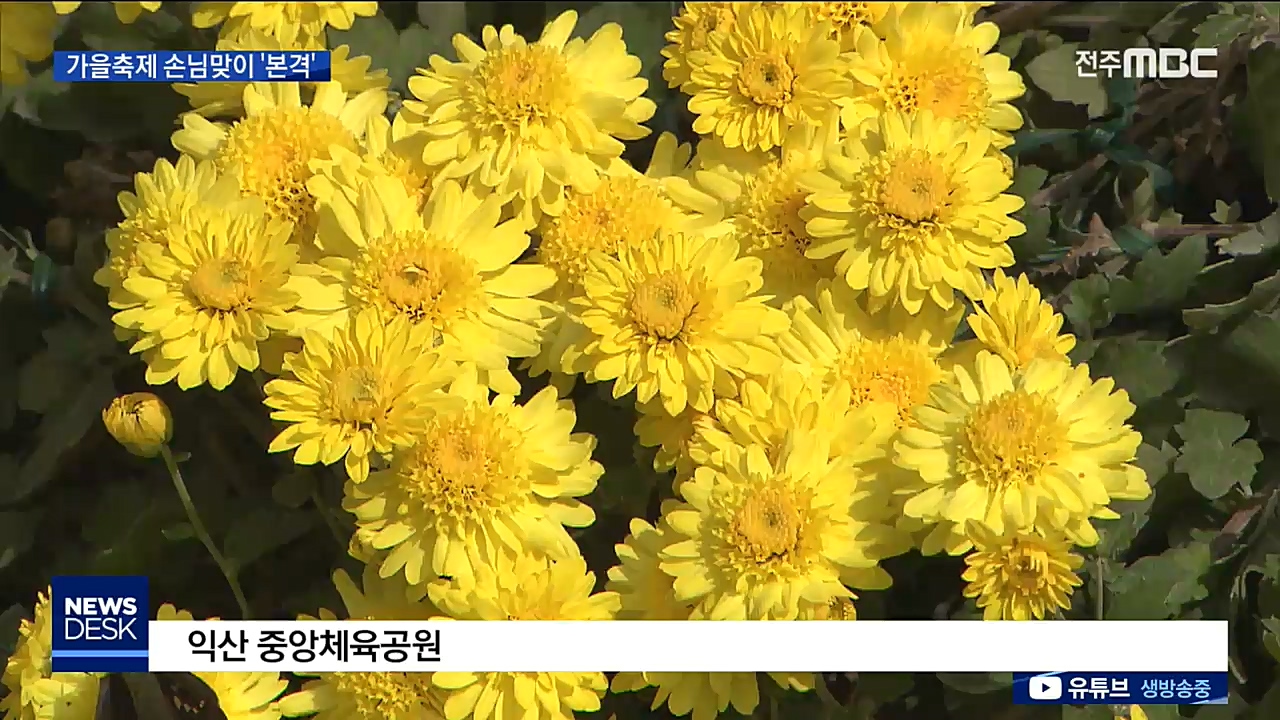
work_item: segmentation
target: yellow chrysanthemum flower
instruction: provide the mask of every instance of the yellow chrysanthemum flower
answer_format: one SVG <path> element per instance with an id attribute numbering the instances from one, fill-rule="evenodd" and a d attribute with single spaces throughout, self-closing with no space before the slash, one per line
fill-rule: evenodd
<path id="1" fill-rule="evenodd" d="M 53 613 L 49 592 L 39 593 L 32 620 L 23 619 L 20 624 L 17 646 L 8 660 L 0 683 L 8 690 L 0 704 L 5 720 L 95 720 L 102 675 L 97 673 L 52 673 L 51 668 Z"/>
<path id="2" fill-rule="evenodd" d="M 952 382 L 934 387 L 931 401 L 915 411 L 916 425 L 902 429 L 895 446 L 897 464 L 919 474 L 920 484 L 903 508 L 906 515 L 931 523 L 944 523 L 926 540 L 926 553 L 942 548 L 955 555 L 969 548 L 963 524 L 970 520 L 981 522 L 998 534 L 1014 531 L 1037 531 L 1048 536 L 1062 534 L 1079 546 L 1093 546 L 1100 539 L 1089 518 L 1117 518 L 1106 506 L 1114 499 L 1142 500 L 1152 492 L 1142 469 L 1132 464 L 1142 436 L 1125 423 L 1135 409 L 1124 390 L 1116 390 L 1112 379 L 1091 380 L 1087 365 L 1075 367 L 1059 361 L 1038 360 L 1015 372 L 998 356 L 982 351 L 970 367 L 957 365 Z"/>
<path id="3" fill-rule="evenodd" d="M 982 270 L 1012 265 L 1013 255 L 1006 242 L 1026 229 L 1009 215 L 1025 203 L 1016 195 L 1002 194 L 1011 184 L 998 159 L 989 155 L 992 134 L 983 128 L 971 130 L 957 123 L 934 118 L 926 113 L 913 117 L 891 113 L 863 135 L 848 135 L 841 152 L 828 157 L 827 173 L 840 187 L 829 191 L 819 190 L 809 198 L 807 229 L 812 239 L 809 257 L 824 258 L 839 255 L 837 270 L 854 289 L 869 291 L 877 306 L 897 301 L 914 313 L 929 299 L 946 309 L 954 306 L 954 288 L 975 298 L 983 289 Z"/>
<path id="4" fill-rule="evenodd" d="M 294 43 L 300 38 L 321 38 L 327 26 L 340 30 L 349 30 L 357 17 L 369 17 L 378 14 L 378 2 L 199 2 L 193 9 L 191 21 L 194 27 L 207 28 L 222 24 L 220 35 L 232 35 L 244 32 L 246 28 L 252 28 L 281 39 L 284 43 Z"/>
<path id="5" fill-rule="evenodd" d="M 461 62 L 452 63 L 436 55 L 424 75 L 409 79 L 408 88 L 417 101 L 406 101 L 401 112 L 431 138 L 423 156 L 428 165 L 439 166 L 443 177 L 468 180 L 514 199 L 516 214 L 533 222 L 544 212 L 558 215 L 566 200 L 566 188 L 590 190 L 611 160 L 621 156 L 624 141 L 645 138 L 650 131 L 640 124 L 654 115 L 656 104 L 643 96 L 649 81 L 637 77 L 642 65 L 639 59 L 627 54 L 620 25 L 606 22 L 588 39 L 569 39 L 577 21 L 577 12 L 566 11 L 545 27 L 540 39 L 530 44 L 509 26 L 483 28 L 483 48 L 460 33 L 452 41 Z"/>
<path id="6" fill-rule="evenodd" d="M 617 616 L 618 620 L 687 620 L 693 607 L 674 598 L 673 577 L 661 570 L 659 554 L 671 541 L 671 530 L 660 524 L 657 529 L 639 518 L 630 522 L 630 533 L 624 542 L 615 546 L 620 564 L 610 569 L 607 589 L 620 594 L 621 606 Z M 732 706 L 736 712 L 748 717 L 757 708 L 760 696 L 756 673 L 723 673 L 627 672 L 615 675 L 610 689 L 614 692 L 638 691 L 650 686 L 657 688 L 651 707 L 654 711 L 665 705 L 672 714 L 679 717 L 692 714 L 694 720 L 711 720 Z M 811 677 L 802 673 L 771 673 L 781 687 L 805 690 L 812 688 Z"/>
<path id="7" fill-rule="evenodd" d="M 709 50 L 709 39 L 712 33 L 725 33 L 734 25 L 739 11 L 737 4 L 725 2 L 686 2 L 681 5 L 679 13 L 673 18 L 674 30 L 667 32 L 665 38 L 669 43 L 660 53 L 666 60 L 663 66 L 663 77 L 672 89 L 689 84 L 691 72 L 688 56 L 690 52 Z"/>
<path id="8" fill-rule="evenodd" d="M 696 604 L 696 615 L 711 620 L 802 620 L 835 598 L 856 598 L 850 587 L 882 589 L 890 585 L 890 578 L 878 565 L 873 546 L 882 543 L 882 528 L 851 519 L 849 512 L 859 493 L 854 465 L 830 460 L 829 439 L 802 432 L 791 435 L 776 459 L 771 460 L 765 447 L 753 444 L 726 458 L 723 467 L 702 466 L 679 489 L 686 502 L 669 510 L 663 517 L 678 537 L 660 552 L 662 570 L 676 578 L 674 586 L 677 600 Z"/>
<path id="9" fill-rule="evenodd" d="M 878 32 L 882 30 L 887 18 L 894 12 L 909 3 L 887 2 L 815 2 L 805 4 L 816 20 L 828 22 L 831 26 L 833 36 L 839 41 L 842 53 L 856 53 L 857 37 L 864 32 Z"/>
<path id="10" fill-rule="evenodd" d="M 468 368 L 450 387 L 448 408 L 442 407 L 415 436 L 415 445 L 397 454 L 389 470 L 373 472 L 365 483 L 347 485 L 344 505 L 375 550 L 388 552 L 379 565 L 382 576 L 401 573 L 414 585 L 445 576 L 456 578 L 472 574 L 477 566 L 493 564 L 498 554 L 543 553 L 556 560 L 572 556 L 578 549 L 564 527 L 588 527 L 596 518 L 591 508 L 577 499 L 593 491 L 604 467 L 591 459 L 596 439 L 587 433 L 571 433 L 576 417 L 571 400 L 558 400 L 555 388 L 545 388 L 522 405 L 506 394 L 493 397 Z"/>
<path id="11" fill-rule="evenodd" d="M 676 217 L 676 210 L 662 192 L 657 182 L 638 173 L 620 161 L 614 174 L 605 176 L 590 192 L 569 191 L 564 209 L 558 216 L 543 218 L 537 252 L 539 261 L 555 270 L 559 279 L 556 296 L 567 297 L 579 291 L 582 279 L 588 269 L 588 256 L 595 250 L 616 257 L 622 248 L 639 247 L 655 242 L 660 230 L 670 227 Z"/>
<path id="12" fill-rule="evenodd" d="M 568 372 L 583 372 L 590 382 L 613 380 L 613 397 L 621 397 L 635 389 L 640 403 L 658 396 L 667 412 L 676 416 L 687 406 L 710 412 L 715 394 L 730 395 L 734 377 L 772 372 L 781 362 L 773 338 L 789 325 L 785 314 L 766 305 L 767 297 L 756 294 L 762 284 L 760 260 L 739 257 L 736 243 L 730 238 L 712 239 L 676 234 L 655 245 L 624 249 L 616 259 L 600 253 L 593 254 L 584 281 L 584 294 L 571 300 L 578 321 L 589 331 L 591 337 Z"/>
<path id="13" fill-rule="evenodd" d="M 193 675 L 210 688 L 217 699 L 218 707 L 227 720 L 277 720 L 281 715 L 277 701 L 288 686 L 288 682 L 275 672 L 194 672 Z M 159 608 L 156 619 L 160 621 L 191 621 L 195 619 L 189 611 L 179 610 L 171 604 L 166 603 Z M 219 618 L 208 618 L 210 622 Z"/>
<path id="14" fill-rule="evenodd" d="M 441 183 L 421 209 L 398 178 L 384 176 L 368 178 L 354 204 L 343 193 L 334 193 L 321 208 L 317 243 L 328 255 L 316 263 L 302 265 L 292 286 L 302 296 L 293 319 L 295 329 L 326 329 L 343 324 L 353 311 L 374 307 L 385 317 L 402 317 L 431 335 L 431 342 L 448 359 L 475 364 L 482 373 L 482 382 L 500 393 L 515 395 L 521 390 L 510 370 L 508 357 L 532 357 L 539 351 L 541 334 L 554 314 L 550 303 L 533 297 L 554 284 L 555 272 L 538 264 L 516 263 L 531 242 L 518 220 L 501 221 L 503 202 L 497 195 L 480 196 L 451 180 Z"/>
<path id="15" fill-rule="evenodd" d="M 278 702 L 284 717 L 311 717 L 315 720 L 443 720 L 443 693 L 432 686 L 430 673 L 382 672 L 346 672 L 322 673 L 305 682 L 301 690 L 286 696 Z M 438 610 L 424 598 L 424 591 L 407 586 L 402 576 L 380 579 L 375 566 L 365 566 L 360 587 L 342 570 L 334 572 L 333 581 L 346 609 L 348 618 L 355 620 L 426 620 L 439 615 Z M 321 620 L 337 620 L 333 612 L 321 608 L 318 614 Z M 315 619 L 303 615 L 302 620 Z"/>
<path id="16" fill-rule="evenodd" d="M 784 366 L 780 371 L 763 380 L 749 379 L 741 383 L 738 398 L 717 400 L 715 414 L 719 422 L 701 424 L 693 446 L 701 463 L 721 469 L 738 462 L 738 457 L 748 446 L 762 447 L 772 462 L 781 457 L 791 436 L 798 433 L 822 438 L 830 460 L 858 467 L 858 473 L 845 475 L 845 482 L 856 482 L 854 502 L 849 508 L 850 515 L 858 521 L 885 525 L 878 537 L 882 544 L 876 557 L 888 557 L 909 550 L 908 537 L 887 531 L 893 520 L 893 507 L 886 503 L 887 493 L 893 490 L 877 477 L 879 468 L 887 463 L 889 441 L 896 430 L 897 408 L 889 402 L 854 403 L 850 386 L 843 379 L 824 390 L 810 374 L 794 366 Z"/>
<path id="17" fill-rule="evenodd" d="M 806 255 L 811 242 L 802 213 L 808 196 L 818 190 L 834 191 L 840 188 L 820 173 L 826 155 L 836 146 L 838 123 L 833 114 L 829 122 L 819 132 L 806 129 L 793 130 L 783 142 L 780 153 L 749 152 L 738 148 L 727 148 L 714 139 L 701 142 L 697 151 L 700 167 L 689 180 L 674 178 L 664 183 L 674 201 L 694 217 L 687 225 L 710 235 L 728 234 L 736 240 L 747 256 L 760 258 L 763 263 L 763 292 L 773 296 L 773 304 L 780 307 L 801 294 L 811 299 L 820 280 L 835 277 L 835 262 L 830 259 L 816 260 Z"/>
<path id="18" fill-rule="evenodd" d="M 138 338 L 130 352 L 141 353 L 147 365 L 146 380 L 157 386 L 174 380 L 184 391 L 206 382 L 217 391 L 229 386 L 240 369 L 252 371 L 260 367 L 259 345 L 267 340 L 272 330 L 282 329 L 286 312 L 292 308 L 298 297 L 285 287 L 298 258 L 298 249 L 290 240 L 291 224 L 269 218 L 261 209 L 236 215 L 213 212 L 191 214 L 185 222 L 169 226 L 161 242 L 143 242 L 136 249 L 139 268 L 121 281 L 120 306 L 113 319 L 116 324 Z"/>
<path id="19" fill-rule="evenodd" d="M 676 471 L 676 483 L 681 482 L 692 473 L 696 464 L 704 464 L 709 457 L 702 445 L 704 434 L 718 429 L 718 421 L 713 413 L 697 410 L 690 406 L 673 416 L 666 412 L 659 397 L 637 405 L 638 416 L 634 426 L 635 437 L 642 447 L 658 448 L 654 460 L 654 469 L 659 472 Z"/>
<path id="20" fill-rule="evenodd" d="M 798 300 L 793 310 L 790 330 L 779 337 L 779 345 L 785 358 L 801 367 L 826 388 L 842 381 L 850 386 L 853 407 L 862 407 L 872 403 L 889 403 L 896 411 L 896 424 L 900 428 L 911 424 L 914 409 L 929 399 L 931 387 L 949 377 L 941 358 L 954 337 L 963 312 L 960 306 L 947 311 L 930 304 L 913 316 L 897 305 L 871 314 L 866 308 L 866 296 L 860 296 L 841 283 L 825 283 L 819 288 L 817 306 Z"/>
<path id="21" fill-rule="evenodd" d="M 972 26 L 973 3 L 904 3 L 882 23 L 883 41 L 875 32 L 858 33 L 849 66 L 855 87 L 837 102 L 842 106 L 842 123 L 854 135 L 886 113 L 897 112 L 912 116 L 923 111 L 974 128 L 987 128 L 993 131 L 993 145 L 999 149 L 1013 143 L 1009 133 L 1022 127 L 1022 115 L 1010 102 L 1026 93 L 1021 75 L 1011 70 L 1009 57 L 991 51 L 999 39 L 999 29 L 993 22 Z"/>
<path id="22" fill-rule="evenodd" d="M 158 1 L 144 1 L 140 2 L 112 2 L 118 20 L 125 24 L 132 24 L 144 13 L 154 12 L 160 8 L 162 3 Z M 53 2 L 52 4 L 57 14 L 62 15 L 70 14 L 79 8 L 82 2 Z"/>
<path id="23" fill-rule="evenodd" d="M 585 329 L 570 316 L 574 309 L 566 301 L 582 292 L 582 280 L 589 267 L 588 258 L 592 252 L 600 252 L 615 258 L 623 248 L 635 248 L 656 242 L 660 232 L 676 227 L 679 214 L 664 194 L 658 181 L 640 174 L 620 159 L 590 192 L 568 191 L 566 205 L 558 216 L 544 216 L 537 245 L 537 261 L 556 271 L 557 281 L 551 295 L 560 311 L 548 329 L 539 354 L 528 363 L 530 374 L 535 377 L 549 371 L 555 372 L 573 361 L 572 350 L 582 344 Z"/>
<path id="24" fill-rule="evenodd" d="M 185 154 L 174 164 L 165 159 L 158 159 L 151 173 L 135 174 L 134 192 L 120 192 L 117 199 L 125 219 L 105 234 L 108 255 L 103 267 L 95 271 L 94 282 L 108 290 L 109 305 L 118 310 L 125 309 L 135 302 L 123 288 L 122 282 L 142 266 L 136 248 L 147 243 L 166 245 L 171 234 L 179 234 L 193 211 L 221 213 L 233 216 L 251 212 L 257 204 L 251 200 L 241 200 L 239 185 L 234 176 L 220 175 L 212 162 L 197 162 Z"/>
<path id="25" fill-rule="evenodd" d="M 368 476 L 370 454 L 389 454 L 394 447 L 412 445 L 413 434 L 423 426 L 436 393 L 450 381 L 453 368 L 439 359 L 432 349 L 429 329 L 413 325 L 403 316 L 384 318 L 373 308 L 349 316 L 347 323 L 326 335 L 312 330 L 305 333 L 303 350 L 285 357 L 285 376 L 266 383 L 264 404 L 273 410 L 271 418 L 289 424 L 269 445 L 269 452 L 295 451 L 293 461 L 299 465 L 332 464 L 345 457 L 345 467 L 351 480 L 362 483 Z"/>
<path id="26" fill-rule="evenodd" d="M 964 597 L 976 599 L 977 606 L 983 610 L 984 620 L 1042 620 L 1058 611 L 1070 608 L 1072 591 L 1082 583 L 1076 572 L 1083 564 L 1083 557 L 1071 552 L 1072 544 L 1065 539 L 1009 530 L 999 535 L 979 523 L 971 521 L 965 527 L 974 548 L 965 558 L 966 568 L 961 577 L 968 583 L 964 591 Z"/>
<path id="27" fill-rule="evenodd" d="M 206 117 L 241 117 L 244 111 L 243 100 L 246 83 L 202 82 L 173 84 L 174 91 L 187 97 L 194 112 Z M 331 81 L 340 84 L 350 99 L 368 89 L 386 89 L 390 82 L 386 69 L 371 69 L 372 59 L 367 56 L 350 57 L 350 46 L 341 45 L 331 50 Z M 285 43 L 278 38 L 253 28 L 247 28 L 245 32 L 233 36 L 221 38 L 216 42 L 216 49 L 234 51 L 270 51 L 285 50 L 294 51 L 325 50 L 327 46 L 324 37 L 299 37 L 295 42 Z M 318 83 L 302 83 L 300 93 L 304 103 L 311 102 Z"/>
<path id="28" fill-rule="evenodd" d="M 384 112 L 388 97 L 383 89 L 369 89 L 349 100 L 341 84 L 318 83 L 310 105 L 303 105 L 299 83 L 254 83 L 245 87 L 243 98 L 245 117 L 230 125 L 213 123 L 193 111 L 182 116 L 183 129 L 173 133 L 173 147 L 198 159 L 212 159 L 221 171 L 236 175 L 245 194 L 263 200 L 271 216 L 293 222 L 295 238 L 305 254 L 312 251 L 315 232 L 315 201 L 305 186 L 314 173 L 310 161 L 326 159 L 335 145 L 355 152 L 371 118 Z"/>
<path id="29" fill-rule="evenodd" d="M 659 553 L 673 541 L 670 528 L 661 523 L 656 527 L 637 517 L 629 522 L 629 535 L 614 547 L 620 564 L 609 569 L 606 589 L 619 595 L 620 605 L 616 620 L 688 620 L 694 608 L 694 604 L 679 601 L 674 594 L 674 578 L 660 568 Z"/>
<path id="30" fill-rule="evenodd" d="M 7 85 L 24 84 L 29 77 L 25 66 L 26 62 L 38 62 L 46 59 L 53 53 L 53 37 L 57 16 L 49 4 L 38 2 L 2 2 L 0 6 L 0 83 Z"/>
<path id="31" fill-rule="evenodd" d="M 148 458 L 157 456 L 170 441 L 172 434 L 172 418 L 169 408 L 160 398 L 151 393 L 139 392 L 120 396 L 114 399 L 108 408 L 102 411 L 103 423 L 111 436 L 132 454 Z"/>
<path id="32" fill-rule="evenodd" d="M 835 107 L 835 99 L 848 94 L 852 88 L 840 56 L 840 44 L 830 37 L 830 25 L 815 22 L 805 13 L 795 12 L 782 5 L 754 4 L 739 13 L 736 21 L 724 32 L 712 32 L 707 39 L 708 49 L 688 52 L 685 59 L 692 71 L 684 90 L 692 96 L 687 107 L 697 116 L 692 127 L 699 134 L 719 137 L 727 147 L 767 150 L 781 145 L 785 134 L 793 127 L 820 127 Z"/>
<path id="33" fill-rule="evenodd" d="M 352 207 L 358 204 L 361 191 L 374 177 L 391 177 L 399 180 L 412 202 L 414 208 L 421 211 L 436 185 L 436 177 L 421 160 L 422 149 L 425 139 L 422 134 L 411 132 L 399 115 L 392 121 L 379 114 L 370 120 L 360 151 L 356 152 L 340 147 L 331 148 L 330 158 L 312 161 L 311 168 L 314 174 L 307 184 L 307 189 L 320 204 L 328 203 L 340 192 Z"/>
<path id="34" fill-rule="evenodd" d="M 1010 277 L 997 269 L 991 286 L 987 286 L 975 305 L 973 312 L 964 319 L 977 338 L 956 347 L 960 353 L 975 353 L 981 350 L 987 350 L 998 355 L 1014 368 L 1021 368 L 1038 358 L 1068 361 L 1068 353 L 1076 346 L 1074 335 L 1060 333 L 1064 323 L 1064 318 L 1043 300 L 1040 292 L 1025 275 Z"/>
<path id="35" fill-rule="evenodd" d="M 512 559 L 500 559 L 495 566 L 479 566 L 474 576 L 447 584 L 434 584 L 428 587 L 430 599 L 448 615 L 459 620 L 612 620 L 620 604 L 618 594 L 610 592 L 592 593 L 596 579 L 579 556 L 555 562 L 527 555 Z M 510 707 L 525 720 L 572 720 L 576 714 L 598 711 L 609 683 L 602 672 L 546 673 L 436 672 L 432 676 L 433 685 L 448 692 L 444 705 L 445 720 L 489 720 L 493 707 Z"/>

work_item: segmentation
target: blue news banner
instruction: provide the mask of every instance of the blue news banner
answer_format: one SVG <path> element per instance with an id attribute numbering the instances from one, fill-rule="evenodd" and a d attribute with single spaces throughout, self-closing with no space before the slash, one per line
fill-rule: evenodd
<path id="1" fill-rule="evenodd" d="M 1228 672 L 1057 672 L 1053 673 L 1015 673 L 1013 687 L 1015 704 L 1049 705 L 1111 705 L 1132 704 L 1155 705 L 1225 705 L 1228 701 Z"/>
<path id="2" fill-rule="evenodd" d="M 141 576 L 56 576 L 51 580 L 53 629 L 51 652 L 51 671 L 56 672 L 148 672 L 148 624 L 150 617 L 148 578 Z"/>
<path id="3" fill-rule="evenodd" d="M 53 74 L 55 82 L 70 83 L 93 82 L 174 83 L 229 82 L 326 82 L 331 80 L 331 53 L 327 51 L 59 51 L 54 54 Z"/>

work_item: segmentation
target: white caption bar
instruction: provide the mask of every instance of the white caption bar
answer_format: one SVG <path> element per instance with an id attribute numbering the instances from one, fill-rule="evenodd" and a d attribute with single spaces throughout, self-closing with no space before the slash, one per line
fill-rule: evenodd
<path id="1" fill-rule="evenodd" d="M 812 671 L 831 672 L 990 672 L 1091 671 L 1096 672 L 1227 671 L 1229 626 L 1226 621 L 1056 621 L 1045 622 L 917 621 L 690 622 L 646 621 L 405 622 L 391 621 L 222 621 L 153 621 L 149 623 L 149 664 L 151 671 L 239 671 L 576 672 L 599 671 L 702 672 Z M 211 654 L 200 654 L 212 642 L 218 645 Z"/>

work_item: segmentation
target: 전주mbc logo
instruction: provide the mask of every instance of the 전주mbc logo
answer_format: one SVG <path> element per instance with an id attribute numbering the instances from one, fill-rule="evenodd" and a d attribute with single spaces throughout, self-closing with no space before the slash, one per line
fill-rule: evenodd
<path id="1" fill-rule="evenodd" d="M 51 659 L 53 672 L 148 672 L 148 637 L 149 603 L 147 578 L 140 576 L 59 576 L 52 579 L 53 630 Z"/>
<path id="2" fill-rule="evenodd" d="M 1129 48 L 1122 50 L 1077 50 L 1075 62 L 1078 77 L 1098 77 L 1101 72 L 1105 78 L 1117 77 L 1136 79 L 1217 78 L 1217 71 L 1214 67 L 1202 67 L 1202 61 L 1218 57 L 1218 48 L 1197 48 L 1196 49 L 1166 48 Z"/>

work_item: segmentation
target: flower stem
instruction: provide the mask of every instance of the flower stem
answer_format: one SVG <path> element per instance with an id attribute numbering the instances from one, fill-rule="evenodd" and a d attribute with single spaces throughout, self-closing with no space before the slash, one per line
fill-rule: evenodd
<path id="1" fill-rule="evenodd" d="M 161 455 L 195 533 L 204 545 L 226 579 L 241 611 L 242 619 L 251 619 L 251 614 L 247 600 L 241 588 L 235 571 L 216 545 L 203 523 L 192 500 L 174 456 L 169 447 L 166 445 L 161 447 Z"/>

